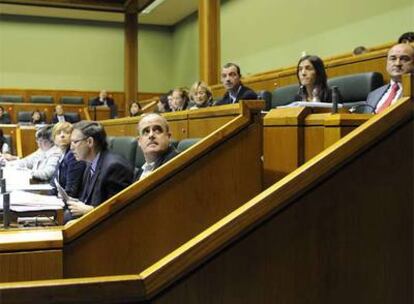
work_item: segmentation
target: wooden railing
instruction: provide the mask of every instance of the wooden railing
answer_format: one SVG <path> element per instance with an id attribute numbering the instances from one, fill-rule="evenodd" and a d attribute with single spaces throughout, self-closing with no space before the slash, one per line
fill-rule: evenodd
<path id="1" fill-rule="evenodd" d="M 324 61 L 328 77 L 332 77 L 350 74 L 368 72 L 377 72 L 382 73 L 385 81 L 389 81 L 389 76 L 386 70 L 386 62 L 387 52 L 391 44 L 385 44 L 368 53 L 356 56 L 350 54 L 331 57 Z M 282 87 L 288 85 L 298 83 L 296 75 L 296 66 L 287 67 L 251 75 L 247 77 L 243 78 L 243 83 L 256 91 L 263 90 L 272 91 L 278 87 Z M 215 98 L 222 96 L 225 92 L 224 88 L 220 83 L 211 87 Z"/>
<path id="2" fill-rule="evenodd" d="M 382 303 L 412 303 L 413 207 L 413 101 L 407 96 L 382 113 L 375 116 L 296 170 L 151 265 L 144 270 L 131 275 L 0 284 L 0 293 L 5 301 L 12 300 L 16 303 L 31 301 L 51 303 L 58 298 L 62 303 L 79 302 L 94 302 L 121 303 L 127 301 L 151 303 L 164 303 L 193 302 L 196 296 L 198 303 L 230 303 L 242 298 L 246 303 L 301 302 L 306 294 L 306 301 L 312 303 L 352 302 L 357 298 L 368 304 L 380 298 Z M 117 247 L 116 239 L 106 239 L 107 246 Z M 86 247 L 90 240 L 86 238 L 82 240 Z M 144 251 L 148 247 L 139 247 Z"/>
<path id="3" fill-rule="evenodd" d="M 18 95 L 23 97 L 24 105 L 30 107 L 32 104 L 34 108 L 41 106 L 38 104 L 34 104 L 30 103 L 30 96 L 42 95 L 43 96 L 52 96 L 54 102 L 53 106 L 60 103 L 61 97 L 66 96 L 74 96 L 83 98 L 83 104 L 78 106 L 87 106 L 90 99 L 99 96 L 99 91 L 70 90 L 35 89 L 13 88 L 0 88 L 0 95 Z M 114 100 L 118 108 L 118 113 L 120 117 L 127 115 L 126 108 L 126 103 L 130 101 L 125 101 L 125 97 L 123 92 L 111 91 L 110 94 Z M 142 92 L 137 92 L 137 100 L 144 100 L 151 99 L 158 96 L 162 93 Z M 1 106 L 5 103 L 0 103 Z"/>
<path id="4" fill-rule="evenodd" d="M 236 208 L 242 202 L 257 194 L 261 189 L 261 135 L 260 122 L 257 117 L 264 104 L 263 102 L 240 103 L 238 116 L 145 178 L 133 184 L 108 200 L 80 219 L 54 231 L 63 238 L 60 244 L 46 239 L 42 243 L 35 242 L 23 231 L 0 232 L 0 277 L 2 281 L 43 279 L 45 270 L 41 270 L 19 266 L 21 256 L 27 257 L 35 265 L 42 262 L 44 269 L 56 269 L 55 265 L 62 265 L 61 273 L 54 271 L 50 276 L 57 278 L 65 278 L 104 275 L 125 274 L 144 269 L 157 260 Z M 23 267 L 19 275 L 14 275 L 14 267 Z M 48 230 L 38 229 L 31 232 L 40 234 Z M 49 259 L 42 258 L 49 253 Z M 18 241 L 19 236 L 25 237 Z"/>

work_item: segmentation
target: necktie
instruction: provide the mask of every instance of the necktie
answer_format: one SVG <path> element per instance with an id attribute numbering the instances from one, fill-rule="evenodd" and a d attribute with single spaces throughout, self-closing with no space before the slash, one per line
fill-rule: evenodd
<path id="1" fill-rule="evenodd" d="M 376 113 L 380 113 L 390 106 L 396 95 L 399 89 L 399 85 L 396 83 L 394 83 L 391 88 L 391 91 L 388 97 L 385 101 L 376 111 Z"/>

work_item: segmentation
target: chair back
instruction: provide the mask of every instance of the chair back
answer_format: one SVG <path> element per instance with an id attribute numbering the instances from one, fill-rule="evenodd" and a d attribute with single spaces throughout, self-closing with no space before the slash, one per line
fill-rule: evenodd
<path id="1" fill-rule="evenodd" d="M 80 121 L 81 120 L 80 118 L 80 114 L 77 112 L 66 112 L 63 114 L 65 114 L 68 119 L 69 119 L 71 123 L 75 123 Z"/>
<path id="2" fill-rule="evenodd" d="M 23 97 L 20 95 L 0 95 L 0 102 L 5 102 L 18 103 L 22 103 L 23 101 Z"/>
<path id="3" fill-rule="evenodd" d="M 22 111 L 18 112 L 18 119 L 17 119 L 19 123 L 30 123 L 31 121 L 32 113 L 34 112 L 30 111 Z M 42 121 L 45 122 L 45 114 L 44 112 L 40 112 L 41 118 Z"/>
<path id="4" fill-rule="evenodd" d="M 383 77 L 381 73 L 375 72 L 370 72 L 366 73 L 361 73 L 342 76 L 332 78 L 328 80 L 329 87 L 336 86 L 338 87 L 341 94 L 342 98 L 345 103 L 352 102 L 357 102 L 366 101 L 367 97 L 370 92 L 383 85 Z"/>
<path id="5" fill-rule="evenodd" d="M 299 90 L 299 85 L 297 84 L 292 84 L 294 85 L 283 86 L 285 87 L 276 88 L 272 93 L 271 108 L 276 108 L 274 107 L 286 105 L 292 102 L 294 98 L 297 94 Z"/>
<path id="6" fill-rule="evenodd" d="M 131 163 L 131 166 L 134 166 L 137 152 L 137 139 L 131 136 L 114 136 L 116 137 L 107 138 L 109 150 L 113 152 L 122 156 Z"/>
<path id="7" fill-rule="evenodd" d="M 83 104 L 83 97 L 81 96 L 63 96 L 60 98 L 60 102 L 63 104 Z"/>
<path id="8" fill-rule="evenodd" d="M 30 102 L 33 103 L 53 103 L 53 98 L 52 96 L 48 96 L 34 95 L 35 96 L 30 96 Z"/>
<path id="9" fill-rule="evenodd" d="M 188 138 L 180 141 L 177 146 L 177 150 L 180 152 L 182 152 L 184 151 L 202 139 L 200 138 Z"/>
<path id="10" fill-rule="evenodd" d="M 269 111 L 272 105 L 272 96 L 271 92 L 270 92 L 266 90 L 263 90 L 259 91 L 257 95 L 258 95 L 258 99 L 261 99 L 265 101 L 265 111 Z"/>

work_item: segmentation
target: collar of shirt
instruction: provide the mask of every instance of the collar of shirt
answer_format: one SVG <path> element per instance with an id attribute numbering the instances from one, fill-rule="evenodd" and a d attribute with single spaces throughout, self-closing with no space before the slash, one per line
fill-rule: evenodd
<path id="1" fill-rule="evenodd" d="M 231 99 L 233 104 L 237 98 L 238 95 L 240 91 L 242 86 L 240 84 L 235 94 L 234 95 L 232 90 L 229 91 L 229 96 Z"/>
<path id="2" fill-rule="evenodd" d="M 99 160 L 100 156 L 100 154 L 99 152 L 93 160 L 91 164 L 90 168 L 94 174 L 95 170 L 96 171 L 97 164 Z"/>

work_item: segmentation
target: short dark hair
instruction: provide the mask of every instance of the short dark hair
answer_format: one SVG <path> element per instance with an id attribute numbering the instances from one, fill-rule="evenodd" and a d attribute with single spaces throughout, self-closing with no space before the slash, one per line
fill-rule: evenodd
<path id="1" fill-rule="evenodd" d="M 414 32 L 407 32 L 403 34 L 399 37 L 398 42 L 399 43 L 410 42 L 414 42 Z"/>
<path id="2" fill-rule="evenodd" d="M 367 52 L 368 51 L 366 47 L 362 46 L 357 46 L 359 47 L 354 48 L 353 53 L 355 55 L 359 55 Z"/>
<path id="3" fill-rule="evenodd" d="M 240 68 L 237 64 L 229 62 L 230 63 L 227 63 L 222 67 L 225 68 L 235 67 L 239 76 L 241 77 L 241 72 Z"/>
<path id="4" fill-rule="evenodd" d="M 43 127 L 38 130 L 35 135 L 37 141 L 38 140 L 43 139 L 51 143 L 53 143 L 52 134 L 52 130 L 53 126 L 49 125 L 50 126 Z"/>
<path id="5" fill-rule="evenodd" d="M 91 121 L 86 121 L 84 120 L 73 124 L 73 129 L 79 130 L 86 137 L 92 137 L 94 140 L 95 146 L 99 151 L 103 151 L 107 150 L 108 146 L 106 139 L 107 136 L 104 128 L 99 122 Z"/>

